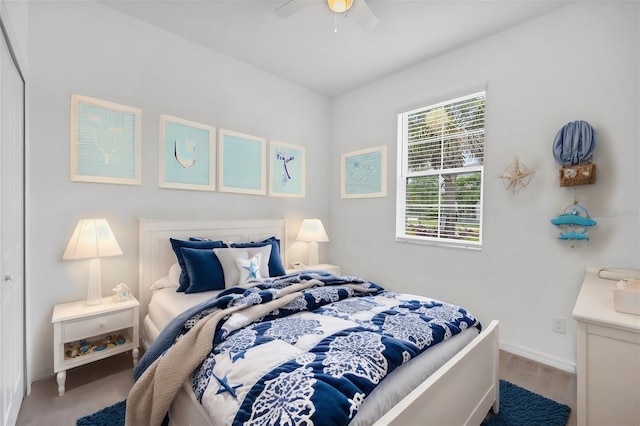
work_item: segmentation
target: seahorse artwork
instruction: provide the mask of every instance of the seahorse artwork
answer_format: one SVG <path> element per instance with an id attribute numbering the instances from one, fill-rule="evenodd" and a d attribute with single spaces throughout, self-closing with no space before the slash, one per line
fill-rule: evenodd
<path id="1" fill-rule="evenodd" d="M 174 154 L 177 161 L 182 167 L 186 168 L 190 168 L 195 164 L 196 158 L 196 142 L 195 138 L 191 137 L 185 133 L 184 146 L 180 146 L 178 140 L 174 140 Z"/>
<path id="2" fill-rule="evenodd" d="M 289 162 L 295 159 L 295 156 L 286 155 L 286 154 L 278 150 L 277 149 L 276 154 L 277 160 L 282 161 L 282 169 L 283 167 L 282 176 L 282 185 L 284 186 L 291 178 L 287 165 Z"/>

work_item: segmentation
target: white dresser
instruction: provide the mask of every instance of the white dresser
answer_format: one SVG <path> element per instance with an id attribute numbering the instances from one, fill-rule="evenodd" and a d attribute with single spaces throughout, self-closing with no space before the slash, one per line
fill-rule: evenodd
<path id="1" fill-rule="evenodd" d="M 616 312 L 613 308 L 613 300 L 610 287 L 617 281 L 598 278 L 598 269 L 588 268 L 573 311 L 573 317 L 577 322 L 577 426 L 586 425 L 640 425 L 640 316 Z"/>

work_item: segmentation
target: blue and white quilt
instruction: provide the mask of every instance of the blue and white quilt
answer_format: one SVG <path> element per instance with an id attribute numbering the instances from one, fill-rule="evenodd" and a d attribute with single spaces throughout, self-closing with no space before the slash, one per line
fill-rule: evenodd
<path id="1" fill-rule="evenodd" d="M 217 297 L 186 313 L 167 327 L 158 340 L 144 356 L 135 372 L 138 377 L 153 358 L 164 352 L 171 341 L 178 340 L 201 319 L 212 313 L 231 306 L 246 305 L 254 310 L 241 310 L 231 314 L 218 324 L 213 341 L 212 351 L 193 373 L 192 384 L 195 395 L 217 424 L 252 425 L 347 425 L 356 415 L 363 401 L 384 378 L 398 367 L 440 342 L 470 327 L 482 328 L 471 313 L 458 306 L 422 297 L 390 292 L 373 283 L 358 278 L 342 277 L 316 271 L 292 274 L 276 279 L 266 280 L 251 288 L 234 288 L 226 290 Z M 303 290 L 294 300 L 286 305 L 255 318 L 255 307 L 273 300 L 279 290 L 289 285 L 312 280 L 316 284 Z"/>

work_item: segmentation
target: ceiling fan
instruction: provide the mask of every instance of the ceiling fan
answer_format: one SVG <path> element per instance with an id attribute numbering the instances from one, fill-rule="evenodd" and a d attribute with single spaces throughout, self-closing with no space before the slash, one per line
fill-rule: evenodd
<path id="1" fill-rule="evenodd" d="M 346 14 L 356 20 L 364 30 L 371 30 L 378 24 L 378 20 L 376 16 L 369 7 L 365 0 L 327 0 L 328 6 L 331 10 L 337 14 Z M 289 0 L 277 8 L 274 13 L 281 18 L 287 18 L 304 8 L 310 3 L 308 1 L 298 0 Z"/>

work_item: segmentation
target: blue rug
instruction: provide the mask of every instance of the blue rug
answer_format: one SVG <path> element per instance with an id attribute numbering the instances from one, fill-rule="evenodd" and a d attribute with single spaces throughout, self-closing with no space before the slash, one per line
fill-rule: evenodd
<path id="1" fill-rule="evenodd" d="M 498 414 L 491 413 L 481 426 L 565 426 L 570 412 L 569 407 L 524 389 L 504 380 L 500 380 L 500 409 Z M 120 426 L 124 425 L 126 401 L 122 401 L 105 408 L 93 414 L 77 420 L 77 426 Z"/>
<path id="2" fill-rule="evenodd" d="M 570 409 L 567 405 L 561 404 L 508 382 L 500 379 L 500 396 L 499 413 L 494 415 L 492 411 L 482 424 L 484 426 L 565 426 L 570 413 Z"/>
<path id="3" fill-rule="evenodd" d="M 124 425 L 125 421 L 126 404 L 126 400 L 125 400 L 105 408 L 93 414 L 78 419 L 76 425 L 79 426 L 119 426 Z"/>

